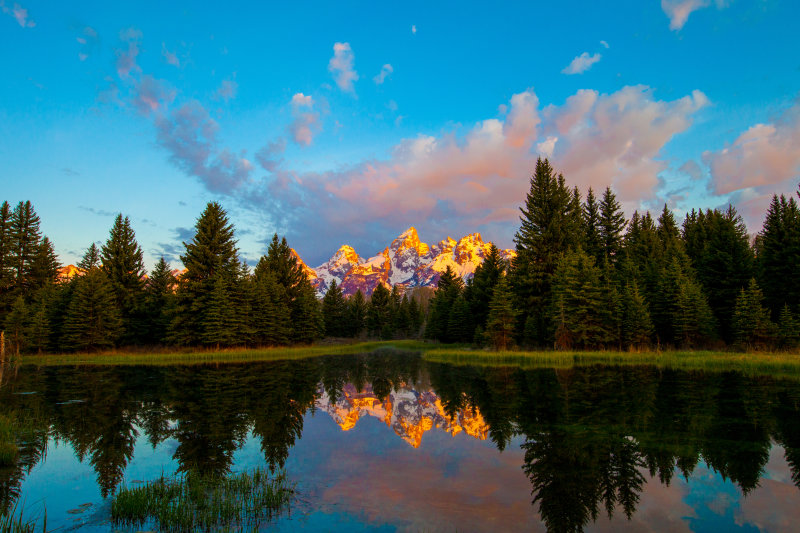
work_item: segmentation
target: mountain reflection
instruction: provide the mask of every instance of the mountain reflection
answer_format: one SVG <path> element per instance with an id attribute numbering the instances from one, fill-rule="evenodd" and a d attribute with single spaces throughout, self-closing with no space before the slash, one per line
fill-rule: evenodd
<path id="1" fill-rule="evenodd" d="M 521 444 L 524 455 L 522 469 L 531 483 L 531 502 L 550 531 L 580 531 L 602 514 L 632 516 L 646 487 L 646 474 L 669 486 L 676 474 L 688 478 L 701 461 L 748 494 L 759 485 L 773 442 L 783 447 L 794 484 L 800 487 L 800 383 L 731 373 L 698 373 L 640 367 L 589 367 L 566 370 L 475 367 L 427 363 L 416 354 L 381 351 L 371 354 L 240 365 L 212 365 L 173 367 L 96 367 L 26 368 L 4 372 L 0 398 L 0 413 L 13 413 L 31 424 L 14 465 L 0 467 L 0 504 L 6 509 L 18 499 L 22 481 L 33 466 L 46 459 L 48 442 L 69 443 L 78 458 L 91 464 L 103 497 L 114 492 L 122 480 L 140 435 L 154 448 L 169 440 L 179 471 L 224 474 L 232 469 L 235 454 L 252 433 L 271 469 L 283 467 L 295 443 L 302 438 L 306 414 L 329 416 L 345 432 L 365 418 L 374 417 L 411 446 L 421 447 L 429 430 L 490 440 L 500 450 Z"/>

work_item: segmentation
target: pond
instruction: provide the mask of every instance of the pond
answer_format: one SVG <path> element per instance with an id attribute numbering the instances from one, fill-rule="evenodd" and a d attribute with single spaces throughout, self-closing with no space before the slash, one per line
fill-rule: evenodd
<path id="1" fill-rule="evenodd" d="M 566 369 L 455 366 L 424 361 L 418 354 L 384 350 L 368 354 L 258 363 L 181 366 L 6 367 L 0 387 L 0 413 L 23 416 L 29 426 L 15 462 L 0 469 L 0 507 L 24 503 L 27 512 L 41 514 L 46 506 L 48 530 L 115 531 L 109 520 L 110 497 L 121 488 L 179 472 L 230 473 L 257 467 L 284 471 L 297 488 L 290 509 L 263 526 L 274 530 L 581 531 L 787 531 L 800 524 L 800 382 L 728 373 L 688 372 L 642 367 L 589 366 Z"/>

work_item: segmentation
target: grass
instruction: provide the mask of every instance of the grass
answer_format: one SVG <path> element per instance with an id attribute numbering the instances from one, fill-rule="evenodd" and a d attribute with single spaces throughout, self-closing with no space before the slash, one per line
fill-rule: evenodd
<path id="1" fill-rule="evenodd" d="M 17 420 L 12 416 L 0 414 L 0 466 L 6 466 L 12 464 L 16 458 L 18 451 L 15 441 L 18 427 Z M 6 531 L 0 528 L 0 532 Z"/>
<path id="2" fill-rule="evenodd" d="M 515 351 L 490 352 L 475 350 L 457 349 L 444 346 L 424 351 L 424 358 L 429 361 L 461 365 L 496 366 L 515 366 L 523 368 L 567 368 L 599 364 L 616 365 L 652 365 L 662 368 L 709 371 L 728 371 L 733 370 L 752 375 L 767 375 L 800 379 L 800 354 L 795 353 L 767 352 L 748 353 L 703 351 L 654 351 L 632 352 L 604 351 Z"/>
<path id="3" fill-rule="evenodd" d="M 198 530 L 209 531 L 251 530 L 273 517 L 282 510 L 287 508 L 294 491 L 282 472 L 272 478 L 259 468 L 250 471 L 225 477 L 209 477 L 198 475 L 189 475 L 172 478 L 162 476 L 158 479 L 137 487 L 121 489 L 113 498 L 111 504 L 111 518 L 114 525 L 139 527 L 146 524 L 157 526 L 157 530 L 170 532 Z"/>
<path id="4" fill-rule="evenodd" d="M 394 348 L 415 351 L 421 351 L 431 344 L 417 341 L 376 341 L 342 344 L 318 344 L 306 346 L 263 348 L 199 349 L 183 350 L 147 351 L 124 351 L 118 350 L 101 352 L 30 355 L 22 358 L 21 363 L 25 365 L 48 366 L 73 365 L 184 365 L 224 362 L 233 363 L 296 359 L 300 359 L 325 355 L 345 355 L 370 352 L 382 348 Z"/>
<path id="5" fill-rule="evenodd" d="M 36 518 L 28 519 L 23 519 L 24 511 L 24 507 L 20 507 L 18 512 L 16 503 L 6 514 L 0 515 L 0 533 L 34 533 L 36 529 Z M 43 521 L 42 532 L 47 532 L 47 515 L 45 510 Z"/>

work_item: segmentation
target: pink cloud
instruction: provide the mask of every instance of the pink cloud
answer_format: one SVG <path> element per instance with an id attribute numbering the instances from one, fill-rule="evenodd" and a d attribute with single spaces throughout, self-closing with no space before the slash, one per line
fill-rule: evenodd
<path id="1" fill-rule="evenodd" d="M 743 189 L 768 185 L 776 185 L 791 179 L 796 179 L 800 173 L 800 102 L 785 111 L 773 124 L 756 124 L 744 132 L 729 146 L 718 152 L 707 151 L 703 155 L 703 159 L 710 168 L 712 177 L 712 185 L 716 194 L 724 194 Z"/>
<path id="2" fill-rule="evenodd" d="M 139 45 L 142 38 L 142 32 L 134 28 L 130 28 L 120 33 L 120 39 L 128 45 L 126 49 L 116 51 L 117 58 L 116 65 L 117 73 L 120 78 L 128 78 L 133 73 L 140 73 L 141 70 L 136 61 L 139 53 Z"/>
<path id="3" fill-rule="evenodd" d="M 391 64 L 384 64 L 379 73 L 373 79 L 376 85 L 383 84 L 387 77 L 389 77 L 393 72 L 393 68 Z"/>
<path id="4" fill-rule="evenodd" d="M 321 131 L 321 127 L 320 114 L 313 110 L 314 102 L 312 96 L 301 93 L 295 93 L 290 102 L 292 110 L 293 119 L 288 128 L 290 134 L 294 142 L 302 146 L 309 146 L 312 142 L 315 135 Z"/>
<path id="5" fill-rule="evenodd" d="M 590 69 L 595 63 L 599 62 L 602 56 L 598 53 L 591 55 L 587 52 L 583 52 L 582 54 L 574 58 L 569 65 L 562 70 L 562 73 L 570 75 L 583 73 Z"/>
<path id="6" fill-rule="evenodd" d="M 674 31 L 680 30 L 686 23 L 689 17 L 693 12 L 711 5 L 713 0 L 661 0 L 661 8 L 670 20 L 670 24 L 669 28 Z M 716 0 L 717 9 L 725 8 L 727 4 L 727 0 Z"/>
<path id="7" fill-rule="evenodd" d="M 133 94 L 133 101 L 134 105 L 140 113 L 147 115 L 147 114 L 165 111 L 174 100 L 177 92 L 169 86 L 165 81 L 157 79 L 149 75 L 143 75 L 141 80 L 136 82 Z"/>
<path id="8" fill-rule="evenodd" d="M 342 43 L 338 42 L 334 44 L 334 55 L 329 62 L 328 69 L 333 75 L 336 82 L 340 89 L 346 92 L 354 93 L 354 88 L 353 83 L 359 79 L 358 73 L 354 70 L 354 55 L 349 43 Z"/>
<path id="9" fill-rule="evenodd" d="M 165 43 L 162 43 L 162 55 L 166 63 L 180 68 L 180 60 L 177 55 L 177 54 L 168 50 Z"/>
<path id="10" fill-rule="evenodd" d="M 18 3 L 14 3 L 12 7 L 8 7 L 4 0 L 0 2 L 0 8 L 2 12 L 13 17 L 22 28 L 32 28 L 36 26 L 36 24 L 29 16 L 27 9 L 23 7 Z"/>

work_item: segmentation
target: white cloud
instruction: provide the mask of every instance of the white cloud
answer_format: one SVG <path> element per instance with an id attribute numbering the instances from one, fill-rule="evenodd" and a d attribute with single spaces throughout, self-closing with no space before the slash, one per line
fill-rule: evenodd
<path id="1" fill-rule="evenodd" d="M 669 28 L 674 31 L 680 30 L 686 23 L 689 17 L 693 12 L 711 5 L 713 0 L 661 0 L 661 7 L 670 20 Z M 716 0 L 717 9 L 721 9 L 727 6 L 727 0 Z"/>
<path id="2" fill-rule="evenodd" d="M 292 111 L 293 119 L 288 128 L 289 133 L 296 144 L 303 146 L 309 146 L 312 142 L 315 135 L 321 131 L 321 126 L 320 115 L 317 111 L 313 110 L 314 102 L 311 95 L 305 95 L 301 92 L 293 95 L 290 104 Z"/>
<path id="3" fill-rule="evenodd" d="M 393 73 L 393 68 L 391 64 L 384 64 L 379 74 L 374 77 L 373 80 L 377 85 L 384 83 L 385 79 Z"/>
<path id="4" fill-rule="evenodd" d="M 411 28 L 412 35 L 417 33 L 417 30 L 416 25 L 412 25 Z"/>
<path id="5" fill-rule="evenodd" d="M 328 70 L 332 73 L 337 84 L 342 91 L 355 93 L 353 83 L 359 79 L 358 73 L 354 70 L 354 55 L 349 43 L 342 43 L 338 42 L 334 44 L 334 56 L 329 60 Z"/>
<path id="6" fill-rule="evenodd" d="M 562 73 L 570 75 L 575 74 L 580 74 L 588 70 L 603 57 L 598 53 L 591 55 L 587 52 L 583 52 L 580 56 L 575 57 L 569 65 L 562 70 Z"/>
<path id="7" fill-rule="evenodd" d="M 238 90 L 238 84 L 233 80 L 223 80 L 220 86 L 215 93 L 214 98 L 227 102 L 235 97 Z"/>
<path id="8" fill-rule="evenodd" d="M 6 5 L 4 0 L 0 0 L 0 11 L 13 17 L 22 28 L 32 28 L 36 26 L 36 23 L 29 16 L 27 9 L 23 7 L 20 4 L 14 3 L 11 8 Z"/>
<path id="9" fill-rule="evenodd" d="M 605 40 L 601 40 L 600 43 L 605 49 L 609 49 L 610 46 L 609 45 Z"/>
<path id="10" fill-rule="evenodd" d="M 290 104 L 293 108 L 305 107 L 309 107 L 309 108 L 313 106 L 313 99 L 311 95 L 305 95 L 301 92 L 293 95 Z"/>

